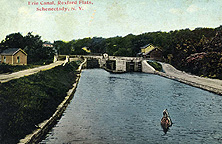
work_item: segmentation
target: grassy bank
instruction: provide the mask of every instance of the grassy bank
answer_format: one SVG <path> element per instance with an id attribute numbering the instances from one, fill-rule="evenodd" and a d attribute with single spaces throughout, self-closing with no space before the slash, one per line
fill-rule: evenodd
<path id="1" fill-rule="evenodd" d="M 0 74 L 7 73 L 11 73 L 23 70 L 37 67 L 49 64 L 53 62 L 52 60 L 44 60 L 46 61 L 41 61 L 26 65 L 12 65 L 3 63 L 1 64 L 0 62 Z"/>
<path id="2" fill-rule="evenodd" d="M 59 66 L 54 68 L 47 71 L 43 71 L 33 75 L 10 81 L 6 83 L 0 84 L 0 143 L 18 143 L 19 139 L 23 138 L 34 130 L 36 125 L 49 118 L 55 111 L 57 107 L 63 100 L 66 95 L 66 92 L 71 88 L 74 81 L 76 77 L 75 71 L 78 66 L 74 61 L 64 66 Z"/>
<path id="3" fill-rule="evenodd" d="M 12 65 L 6 64 L 2 63 L 4 64 L 0 64 L 0 74 L 6 73 L 10 73 L 19 71 L 32 68 L 40 66 L 41 65 Z"/>
<path id="4" fill-rule="evenodd" d="M 148 64 L 152 66 L 155 70 L 160 71 L 162 71 L 162 65 L 160 63 L 153 61 L 147 61 Z"/>

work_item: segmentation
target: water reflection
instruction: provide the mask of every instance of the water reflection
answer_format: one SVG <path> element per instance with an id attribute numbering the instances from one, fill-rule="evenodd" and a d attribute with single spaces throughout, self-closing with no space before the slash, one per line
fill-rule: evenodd
<path id="1" fill-rule="evenodd" d="M 58 123 L 48 135 L 46 139 L 40 142 L 50 144 L 71 143 L 75 144 L 82 143 L 122 143 L 143 143 L 222 143 L 222 131 L 220 127 L 222 126 L 222 97 L 178 82 L 155 75 L 138 73 L 112 74 L 100 69 L 84 70 L 74 97 L 67 109 L 64 115 Z M 167 108 L 174 123 L 165 136 L 160 125 L 160 120 L 162 117 L 162 112 L 166 108 Z"/>

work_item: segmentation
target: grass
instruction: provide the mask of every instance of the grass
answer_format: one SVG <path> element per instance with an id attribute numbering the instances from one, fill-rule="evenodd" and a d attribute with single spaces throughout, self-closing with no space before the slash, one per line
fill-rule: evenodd
<path id="1" fill-rule="evenodd" d="M 22 138 L 23 138 L 37 128 L 35 126 L 47 119 L 55 112 L 57 107 L 64 99 L 67 91 L 71 88 L 76 78 L 75 70 L 76 70 L 78 66 L 75 62 L 72 62 L 64 66 L 58 66 L 52 69 L 46 71 L 42 71 L 33 75 L 28 76 L 13 80 L 9 81 L 10 82 L 0 84 L 0 143 L 16 143 Z"/>
<path id="2" fill-rule="evenodd" d="M 49 64 L 53 62 L 52 60 L 43 60 L 45 61 L 41 61 L 26 65 L 11 65 L 2 63 L 2 65 L 0 62 L 0 74 L 7 73 L 11 73 L 27 69 L 38 67 L 42 65 L 44 65 Z"/>
<path id="3" fill-rule="evenodd" d="M 27 65 L 14 65 L 4 64 L 0 64 L 0 74 L 7 73 L 11 73 L 23 70 L 32 68 L 37 67 L 40 65 L 31 65 L 33 64 Z"/>
<path id="4" fill-rule="evenodd" d="M 147 61 L 148 64 L 152 66 L 155 70 L 160 71 L 162 71 L 162 65 L 160 63 L 153 61 Z"/>

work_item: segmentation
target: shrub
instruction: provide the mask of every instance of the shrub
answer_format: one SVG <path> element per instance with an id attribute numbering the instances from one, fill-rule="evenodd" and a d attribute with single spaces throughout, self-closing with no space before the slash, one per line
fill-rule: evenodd
<path id="1" fill-rule="evenodd" d="M 147 61 L 149 65 L 151 65 L 154 69 L 158 71 L 162 71 L 162 65 L 160 63 L 153 61 Z"/>
<path id="2" fill-rule="evenodd" d="M 2 63 L 4 64 L 0 64 L 0 74 L 6 73 L 10 73 L 20 71 L 26 69 L 37 67 L 39 65 L 12 65 L 6 64 Z"/>

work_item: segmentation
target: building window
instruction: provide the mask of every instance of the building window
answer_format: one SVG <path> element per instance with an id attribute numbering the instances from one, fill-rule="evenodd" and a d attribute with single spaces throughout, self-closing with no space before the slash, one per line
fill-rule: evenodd
<path id="1" fill-rule="evenodd" d="M 6 63 L 6 56 L 4 56 L 4 63 Z"/>
<path id="2" fill-rule="evenodd" d="M 17 56 L 17 63 L 20 63 L 20 56 Z"/>

